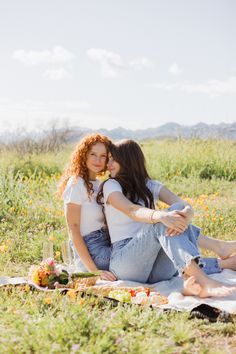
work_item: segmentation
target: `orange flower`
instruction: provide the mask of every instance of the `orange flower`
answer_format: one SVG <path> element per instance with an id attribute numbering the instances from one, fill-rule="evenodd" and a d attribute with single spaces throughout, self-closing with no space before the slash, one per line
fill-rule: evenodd
<path id="1" fill-rule="evenodd" d="M 79 301 L 79 305 L 83 305 L 85 303 L 85 299 L 83 298 L 82 297 Z"/>

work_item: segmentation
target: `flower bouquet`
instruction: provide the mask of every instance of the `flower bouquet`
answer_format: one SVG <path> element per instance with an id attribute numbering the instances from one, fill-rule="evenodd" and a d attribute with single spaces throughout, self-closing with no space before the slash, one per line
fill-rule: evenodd
<path id="1" fill-rule="evenodd" d="M 30 268 L 29 273 L 29 280 L 34 284 L 40 287 L 46 287 L 50 289 L 61 288 L 72 288 L 77 289 L 80 285 L 84 286 L 90 286 L 94 285 L 99 277 L 100 272 L 93 273 L 89 272 L 81 272 L 69 274 L 66 270 L 60 268 L 52 258 L 50 258 L 41 262 L 39 266 L 34 265 Z"/>

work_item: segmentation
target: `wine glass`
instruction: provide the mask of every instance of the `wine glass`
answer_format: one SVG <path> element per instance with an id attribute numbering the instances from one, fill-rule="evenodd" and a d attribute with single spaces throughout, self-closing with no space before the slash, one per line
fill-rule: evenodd
<path id="1" fill-rule="evenodd" d="M 67 240 L 62 242 L 61 247 L 63 262 L 66 266 L 68 272 L 71 273 L 73 272 L 74 268 L 74 254 L 69 241 Z"/>
<path id="2" fill-rule="evenodd" d="M 53 242 L 49 241 L 44 241 L 43 244 L 43 260 L 45 260 L 49 258 L 53 258 L 54 254 L 53 253 Z"/>

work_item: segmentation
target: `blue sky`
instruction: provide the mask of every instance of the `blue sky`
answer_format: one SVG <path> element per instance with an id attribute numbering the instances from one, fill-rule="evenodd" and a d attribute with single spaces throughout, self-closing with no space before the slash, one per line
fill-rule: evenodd
<path id="1" fill-rule="evenodd" d="M 61 125 L 69 124 L 87 127 L 111 129 L 120 126 L 132 129 L 155 127 L 171 121 L 190 126 L 199 122 L 215 123 L 236 121 L 236 2 L 232 0 L 103 0 L 43 0 L 39 1 L 25 0 L 0 0 L 0 131 L 19 129 L 38 129 L 47 128 L 52 120 L 56 121 Z"/>

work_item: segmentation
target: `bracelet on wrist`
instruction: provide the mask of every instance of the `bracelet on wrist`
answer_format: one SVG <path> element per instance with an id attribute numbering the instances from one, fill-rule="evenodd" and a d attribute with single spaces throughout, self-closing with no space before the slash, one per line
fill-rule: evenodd
<path id="1" fill-rule="evenodd" d="M 150 220 L 152 224 L 155 224 L 156 223 L 154 219 L 153 221 L 153 217 L 156 210 L 153 210 L 152 215 L 151 213 Z"/>

